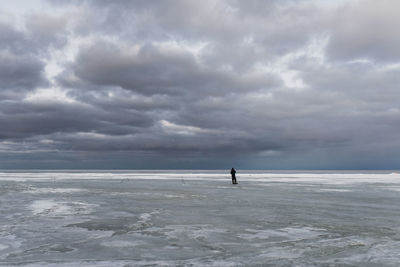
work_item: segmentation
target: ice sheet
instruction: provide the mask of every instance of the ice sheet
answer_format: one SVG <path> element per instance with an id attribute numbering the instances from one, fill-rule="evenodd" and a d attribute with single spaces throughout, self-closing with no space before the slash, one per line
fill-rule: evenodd
<path id="1" fill-rule="evenodd" d="M 16 173 L 8 172 L 0 172 L 0 180 L 7 181 L 53 181 L 66 179 L 71 180 L 76 179 L 80 180 L 84 179 L 97 180 L 119 180 L 122 182 L 132 180 L 179 180 L 183 183 L 186 181 L 205 181 L 226 180 L 229 174 L 220 171 L 216 172 L 173 172 L 171 171 L 167 173 L 159 172 L 146 172 L 136 171 L 134 172 L 97 172 L 93 173 L 87 172 L 82 173 L 78 172 L 20 172 Z M 355 172 L 357 171 L 339 173 L 325 172 L 312 173 L 302 172 L 288 172 L 282 173 L 258 171 L 254 172 L 243 171 L 237 174 L 239 180 L 250 182 L 295 182 L 327 184 L 371 183 L 400 183 L 400 172 Z"/>
<path id="2" fill-rule="evenodd" d="M 322 172 L 309 173 L 299 172 L 238 172 L 239 185 L 231 185 L 229 173 L 213 171 L 167 172 L 4 172 L 0 174 L 0 266 L 227 266 L 328 266 L 332 265 L 367 266 L 396 266 L 400 260 L 400 213 L 399 174 L 387 172 L 342 173 Z"/>

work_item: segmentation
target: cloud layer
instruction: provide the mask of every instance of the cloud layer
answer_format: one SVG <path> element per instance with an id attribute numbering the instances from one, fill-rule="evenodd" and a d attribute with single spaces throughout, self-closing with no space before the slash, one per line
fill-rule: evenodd
<path id="1" fill-rule="evenodd" d="M 0 168 L 230 168 L 232 164 L 239 168 L 276 169 L 310 168 L 315 169 L 397 168 L 396 159 L 400 154 L 400 141 L 397 136 L 400 129 L 399 85 L 400 79 L 399 48 L 400 40 L 396 31 L 398 3 L 394 0 L 374 1 L 370 0 L 329 2 L 321 0 L 249 1 L 59 1 L 39 2 L 45 8 L 21 12 L 4 7 L 0 13 Z"/>

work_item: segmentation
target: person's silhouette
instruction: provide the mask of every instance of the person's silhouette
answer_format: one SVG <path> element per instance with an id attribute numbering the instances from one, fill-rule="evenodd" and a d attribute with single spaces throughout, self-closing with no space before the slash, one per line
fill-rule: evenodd
<path id="1" fill-rule="evenodd" d="M 236 175 L 236 170 L 233 168 L 232 167 L 230 174 L 231 172 L 232 178 L 232 184 L 237 184 Z"/>

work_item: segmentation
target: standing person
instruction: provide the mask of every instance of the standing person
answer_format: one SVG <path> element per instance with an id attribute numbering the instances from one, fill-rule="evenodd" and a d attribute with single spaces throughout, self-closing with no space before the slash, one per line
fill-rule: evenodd
<path id="1" fill-rule="evenodd" d="M 230 174 L 231 172 L 232 178 L 232 184 L 237 184 L 236 176 L 235 173 L 236 175 L 236 170 L 233 168 L 232 167 Z"/>

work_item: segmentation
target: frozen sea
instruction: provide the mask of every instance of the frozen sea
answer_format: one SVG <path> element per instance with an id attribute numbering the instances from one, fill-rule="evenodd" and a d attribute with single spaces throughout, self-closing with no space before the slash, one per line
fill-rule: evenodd
<path id="1" fill-rule="evenodd" d="M 68 171 L 51 172 L 33 171 L 5 171 L 0 173 L 0 266 L 341 266 L 400 266 L 400 174 L 396 172 L 363 172 L 237 171 L 239 185 L 232 185 L 228 171 L 108 171 L 94 172 Z"/>

